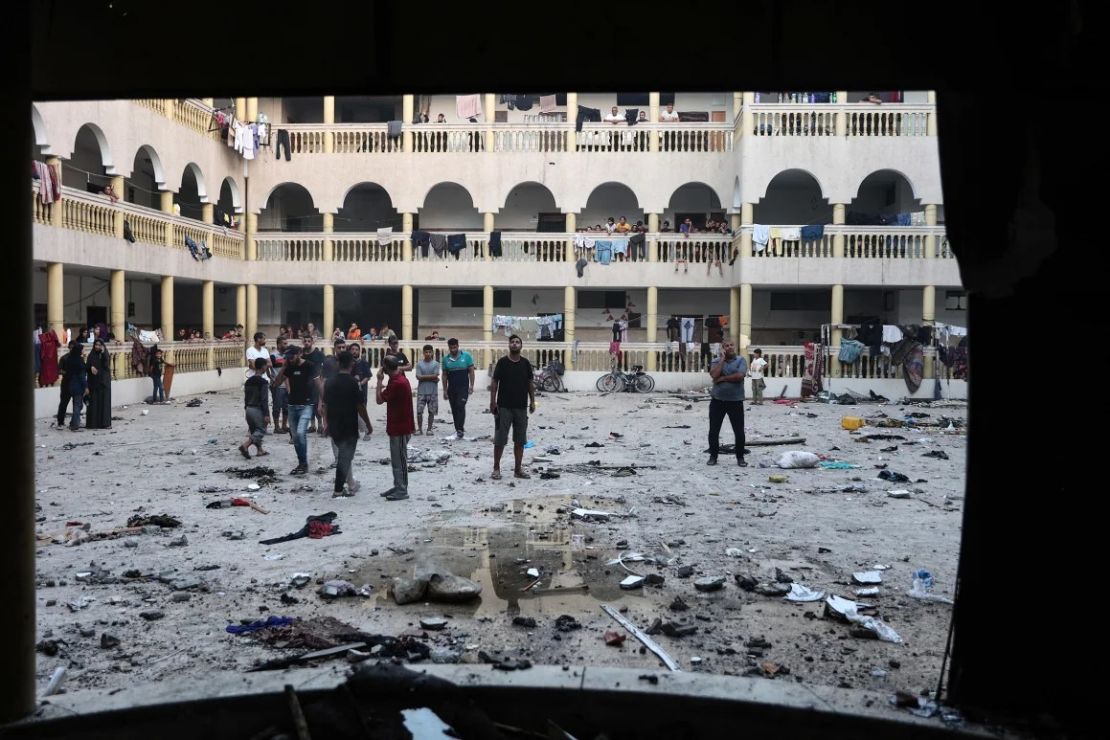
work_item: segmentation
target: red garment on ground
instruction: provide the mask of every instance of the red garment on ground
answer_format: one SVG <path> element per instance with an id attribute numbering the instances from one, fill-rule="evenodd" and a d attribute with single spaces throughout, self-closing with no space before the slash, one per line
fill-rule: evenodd
<path id="1" fill-rule="evenodd" d="M 411 385 L 402 372 L 390 378 L 388 385 L 382 389 L 382 397 L 386 401 L 387 419 L 386 430 L 389 437 L 414 434 L 415 428 Z"/>
<path id="2" fill-rule="evenodd" d="M 52 386 L 57 380 L 59 376 L 58 365 L 58 355 L 60 343 L 54 331 L 50 330 L 42 333 L 40 337 L 40 352 L 41 368 L 39 374 L 39 387 L 45 387 Z"/>
<path id="3" fill-rule="evenodd" d="M 321 521 L 314 520 L 307 523 L 308 538 L 319 539 L 331 535 L 337 529 L 337 525 Z"/>

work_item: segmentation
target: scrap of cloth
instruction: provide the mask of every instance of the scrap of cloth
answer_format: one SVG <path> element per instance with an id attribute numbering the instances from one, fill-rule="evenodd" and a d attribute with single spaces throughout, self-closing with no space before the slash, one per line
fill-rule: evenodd
<path id="1" fill-rule="evenodd" d="M 265 620 L 259 620 L 247 624 L 229 625 L 225 628 L 226 632 L 233 634 L 246 634 L 273 627 L 280 627 L 290 625 L 296 620 L 292 617 L 281 617 L 272 615 Z"/>
<path id="2" fill-rule="evenodd" d="M 260 544 L 269 545 L 309 537 L 316 539 L 326 536 L 340 533 L 339 527 L 334 522 L 338 515 L 334 512 L 328 512 L 320 515 L 312 515 L 306 518 L 306 524 L 301 529 L 283 536 L 260 541 Z"/>

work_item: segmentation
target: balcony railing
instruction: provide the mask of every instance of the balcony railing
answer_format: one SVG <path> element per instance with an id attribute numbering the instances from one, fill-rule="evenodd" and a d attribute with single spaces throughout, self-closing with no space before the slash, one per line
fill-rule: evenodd
<path id="1" fill-rule="evenodd" d="M 110 237 L 117 236 L 116 221 L 118 217 L 126 222 L 137 242 L 186 250 L 185 234 L 198 243 L 207 245 L 214 255 L 240 260 L 243 248 L 243 234 L 216 226 L 122 201 L 113 202 L 106 196 L 68 187 L 62 187 L 62 199 L 51 204 L 42 204 L 38 197 L 38 183 L 32 181 L 33 221 L 48 226 L 54 223 L 54 209 L 60 208 L 62 213 L 60 221 L 63 228 Z"/>
<path id="2" fill-rule="evenodd" d="M 185 99 L 136 99 L 134 102 L 183 125 L 208 138 L 216 138 L 218 133 L 212 125 L 213 110 L 199 100 L 189 98 Z"/>
<path id="3" fill-rule="evenodd" d="M 834 236 L 839 234 L 844 236 L 844 257 L 863 259 L 926 259 L 927 237 L 934 237 L 933 258 L 953 258 L 943 226 L 926 227 L 914 226 L 872 227 L 842 226 L 825 226 L 822 238 L 813 241 L 789 240 L 774 236 L 775 232 L 790 228 L 797 229 L 801 227 L 773 226 L 771 239 L 767 245 L 752 244 L 752 258 L 829 258 L 834 256 L 833 249 Z M 752 227 L 743 227 L 743 231 L 750 231 Z"/>
<path id="4" fill-rule="evenodd" d="M 892 104 L 881 106 L 866 104 L 777 104 L 752 104 L 751 109 L 753 122 L 751 134 L 761 137 L 832 137 L 837 136 L 837 117 L 844 116 L 843 135 L 847 137 L 922 137 L 928 135 L 928 118 L 936 112 L 933 105 Z"/>
<path id="5" fill-rule="evenodd" d="M 221 369 L 241 368 L 245 366 L 245 340 L 236 340 L 193 342 L 159 342 L 158 347 L 163 350 L 165 360 L 174 365 L 175 374 Z M 132 343 L 128 342 L 109 342 L 106 347 L 110 357 L 111 380 L 115 381 L 141 378 L 145 377 L 131 366 Z M 68 348 L 60 347 L 58 355 L 60 361 L 68 352 Z M 144 349 L 148 350 L 154 344 L 145 342 Z M 57 387 L 57 380 L 53 385 Z"/>

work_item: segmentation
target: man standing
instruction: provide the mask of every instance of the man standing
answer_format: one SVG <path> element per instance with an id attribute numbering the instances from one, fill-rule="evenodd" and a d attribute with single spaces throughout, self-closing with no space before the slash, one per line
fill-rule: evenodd
<path id="1" fill-rule="evenodd" d="M 73 405 L 72 415 L 69 427 L 71 431 L 77 432 L 81 431 L 81 416 L 87 391 L 87 373 L 83 353 L 83 346 L 77 339 L 70 344 L 70 350 L 63 359 L 63 382 L 68 385 L 69 397 Z"/>
<path id="2" fill-rule="evenodd" d="M 723 356 L 714 359 L 709 371 L 713 384 L 709 409 L 709 454 L 708 465 L 716 465 L 718 460 L 719 444 L 719 434 L 724 418 L 727 414 L 734 433 L 737 462 L 740 467 L 747 467 L 744 457 L 744 446 L 745 442 L 743 410 L 744 388 L 744 379 L 747 369 L 747 362 L 735 353 L 735 344 L 731 341 L 722 342 Z"/>
<path id="3" fill-rule="evenodd" d="M 274 432 L 288 433 L 288 403 L 289 391 L 287 379 L 283 379 L 282 384 L 272 387 Z M 283 336 L 279 336 L 276 341 L 276 349 L 270 356 L 271 366 L 270 374 L 272 381 L 284 366 L 287 349 L 287 339 Z"/>
<path id="4" fill-rule="evenodd" d="M 428 415 L 427 435 L 432 435 L 434 419 L 438 412 L 438 385 L 440 378 L 440 363 L 434 360 L 434 349 L 431 344 L 427 344 L 422 347 L 423 358 L 416 366 L 416 379 L 418 380 L 416 422 L 416 435 L 422 434 L 423 411 L 427 407 Z"/>
<path id="5" fill-rule="evenodd" d="M 377 374 L 376 401 L 379 405 L 386 404 L 387 433 L 390 443 L 390 451 L 394 482 L 394 486 L 380 495 L 391 501 L 408 499 L 407 448 L 410 437 L 414 430 L 411 386 L 401 370 L 395 357 L 388 355 L 382 360 L 382 367 Z M 389 378 L 388 386 L 383 389 L 385 377 Z"/>
<path id="6" fill-rule="evenodd" d="M 282 369 L 271 383 L 271 388 L 278 386 L 288 378 L 289 384 L 289 419 L 292 426 L 293 442 L 298 459 L 298 465 L 289 473 L 293 475 L 303 475 L 307 473 L 308 466 L 307 453 L 307 431 L 315 406 L 312 397 L 318 370 L 315 364 L 306 360 L 300 347 L 292 346 Z"/>
<path id="7" fill-rule="evenodd" d="M 764 372 L 767 365 L 767 360 L 763 359 L 761 349 L 754 349 L 754 357 L 750 365 L 749 376 L 752 381 L 752 387 L 753 405 L 763 405 L 763 391 L 766 386 L 764 378 Z"/>
<path id="8" fill-rule="evenodd" d="M 266 340 L 264 333 L 260 332 L 256 332 L 253 337 L 253 345 L 246 350 L 246 371 L 245 378 L 248 379 L 255 375 L 255 360 L 262 358 L 270 361 L 270 355 L 265 346 Z"/>
<path id="9" fill-rule="evenodd" d="M 304 338 L 302 342 L 303 347 L 302 352 L 304 359 L 314 365 L 318 376 L 323 366 L 324 355 L 322 350 L 314 346 L 315 342 L 314 326 L 309 324 L 309 333 Z M 312 409 L 310 417 L 311 423 L 308 429 L 309 432 L 317 432 L 319 422 L 319 433 L 323 434 L 323 426 L 317 411 L 317 405 L 319 401 L 318 388 L 313 384 L 311 401 Z"/>
<path id="10" fill-rule="evenodd" d="M 444 400 L 449 401 L 457 438 L 462 440 L 465 430 L 467 397 L 474 392 L 475 372 L 475 363 L 469 352 L 460 352 L 458 338 L 449 338 L 448 343 L 449 354 L 442 359 L 442 371 Z"/>
<path id="11" fill-rule="evenodd" d="M 271 418 L 267 396 L 269 395 L 269 383 L 265 376 L 269 361 L 268 357 L 255 358 L 255 366 L 251 375 L 244 384 L 244 400 L 245 416 L 248 427 L 248 438 L 238 449 L 244 458 L 250 459 L 249 447 L 252 443 L 257 449 L 257 457 L 269 454 L 263 450 L 262 443 Z"/>
<path id="12" fill-rule="evenodd" d="M 398 362 L 399 369 L 403 373 L 413 369 L 413 365 L 409 359 L 399 347 L 399 341 L 395 334 L 390 333 L 387 344 L 388 346 L 387 354 L 396 358 Z"/>
<path id="13" fill-rule="evenodd" d="M 522 469 L 523 448 L 527 440 L 527 428 L 528 412 L 535 412 L 533 370 L 529 360 L 521 355 L 522 339 L 515 334 L 509 337 L 509 354 L 499 360 L 495 367 L 491 388 L 490 409 L 497 422 L 495 441 L 492 480 L 501 480 L 500 464 L 502 453 L 508 440 L 509 430 L 512 426 L 514 449 L 514 474 L 516 478 L 527 479 L 532 477 Z M 529 401 L 526 407 L 525 398 Z"/>
<path id="14" fill-rule="evenodd" d="M 352 375 L 353 357 L 348 351 L 340 351 L 336 356 L 337 373 L 324 385 L 321 413 L 325 420 L 336 458 L 336 473 L 333 497 L 353 496 L 360 486 L 353 477 L 352 464 L 359 437 L 358 420 L 360 413 L 365 416 L 365 408 L 357 381 Z"/>
<path id="15" fill-rule="evenodd" d="M 372 427 L 366 411 L 368 396 L 368 383 L 373 373 L 369 363 L 363 356 L 361 345 L 357 343 L 353 343 L 348 347 L 353 359 L 352 375 L 358 383 L 362 405 L 362 410 L 360 415 L 366 425 L 365 439 L 369 441 L 372 431 Z"/>

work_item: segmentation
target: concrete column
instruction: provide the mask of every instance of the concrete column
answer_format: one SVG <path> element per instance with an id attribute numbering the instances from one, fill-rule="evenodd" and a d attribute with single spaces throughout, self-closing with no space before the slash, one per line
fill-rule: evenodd
<path id="1" fill-rule="evenodd" d="M 741 290 L 739 286 L 730 288 L 729 305 L 729 330 L 728 337 L 735 343 L 738 354 L 740 350 L 740 321 Z"/>
<path id="2" fill-rule="evenodd" d="M 487 235 L 494 230 L 495 214 L 486 212 L 482 214 L 483 216 L 483 229 Z M 492 256 L 489 247 L 488 240 L 484 250 L 484 258 L 487 262 L 492 260 Z"/>
<path id="3" fill-rule="evenodd" d="M 63 224 L 63 206 L 60 198 L 51 205 L 50 210 L 51 224 L 56 227 L 61 227 Z M 62 167 L 60 158 L 49 155 L 46 159 L 46 165 L 54 169 L 56 175 L 61 182 Z"/>
<path id="4" fill-rule="evenodd" d="M 843 302 L 844 288 L 843 284 L 833 284 L 832 288 L 831 311 L 831 323 L 836 324 L 843 323 L 844 319 Z M 831 332 L 831 356 L 838 355 L 843 333 L 842 330 L 834 328 Z M 833 361 L 830 368 L 832 377 L 841 377 L 841 365 L 839 361 Z"/>
<path id="5" fill-rule="evenodd" d="M 752 288 L 751 284 L 745 283 L 740 284 L 739 307 L 739 327 L 737 340 L 738 344 L 743 342 L 747 337 L 747 341 L 751 341 L 752 329 Z"/>
<path id="6" fill-rule="evenodd" d="M 414 322 L 413 289 L 412 284 L 404 284 L 402 287 L 402 316 L 401 339 L 409 341 L 415 339 Z"/>
<path id="7" fill-rule="evenodd" d="M 935 109 L 927 114 L 927 136 L 937 136 L 937 125 Z M 935 91 L 931 90 L 927 92 L 927 102 L 931 105 L 935 105 L 936 101 Z"/>
<path id="8" fill-rule="evenodd" d="M 201 220 L 207 224 L 212 224 L 214 221 L 214 204 L 210 203 L 202 203 L 202 209 Z"/>
<path id="9" fill-rule="evenodd" d="M 202 334 L 206 341 L 210 339 L 214 338 L 214 282 L 209 280 L 202 282 Z M 215 356 L 214 349 L 210 347 L 207 351 L 207 369 L 211 370 L 215 369 Z"/>
<path id="10" fill-rule="evenodd" d="M 742 92 L 741 99 L 742 104 L 739 131 L 734 130 L 734 141 L 745 135 L 750 135 L 754 133 L 754 111 L 752 107 L 754 104 L 754 92 Z"/>
<path id="11" fill-rule="evenodd" d="M 236 118 L 240 120 L 245 120 L 247 105 L 245 97 L 236 97 L 234 100 L 235 109 L 234 113 Z"/>
<path id="12" fill-rule="evenodd" d="M 113 270 L 110 274 L 110 311 L 109 318 L 110 330 L 119 341 L 126 341 L 126 307 L 125 270 Z"/>
<path id="13" fill-rule="evenodd" d="M 402 230 L 404 237 L 402 244 L 403 253 L 402 257 L 403 261 L 413 261 L 413 246 L 411 238 L 411 234 L 413 229 L 413 213 L 402 213 Z"/>
<path id="14" fill-rule="evenodd" d="M 257 254 L 257 245 L 255 235 L 257 232 L 257 214 L 246 212 L 243 217 L 244 231 L 244 242 L 246 254 L 246 259 L 253 261 L 258 259 Z"/>
<path id="15" fill-rule="evenodd" d="M 837 137 L 846 137 L 848 125 L 848 113 L 844 110 L 839 110 L 835 112 L 835 133 Z M 847 91 L 836 91 L 838 105 L 842 105 L 847 103 Z"/>
<path id="16" fill-rule="evenodd" d="M 657 239 L 652 235 L 646 243 L 648 262 L 657 262 L 659 257 Z M 647 226 L 649 234 L 653 235 L 657 233 L 659 228 L 659 214 L 655 213 L 647 213 Z"/>
<path id="17" fill-rule="evenodd" d="M 174 276 L 163 276 L 161 279 L 161 327 L 163 336 L 165 341 L 175 341 L 174 326 Z"/>
<path id="18" fill-rule="evenodd" d="M 742 232 L 740 242 L 740 259 L 752 257 L 752 235 L 750 230 Z M 740 217 L 741 227 L 753 225 L 754 211 L 754 205 L 751 203 L 742 203 Z"/>
<path id="19" fill-rule="evenodd" d="M 565 246 L 565 261 L 572 263 L 577 261 L 574 248 L 574 234 L 576 230 L 576 213 L 570 212 L 565 214 L 566 218 L 565 227 L 567 232 L 571 234 L 571 238 L 567 242 Z"/>
<path id="20" fill-rule="evenodd" d="M 845 237 L 843 233 L 837 233 L 833 235 L 832 244 L 832 256 L 841 258 L 845 256 Z M 846 204 L 833 204 L 833 219 L 832 223 L 835 225 L 843 225 L 845 222 L 845 216 Z"/>
<path id="21" fill-rule="evenodd" d="M 205 98 L 200 99 L 204 105 L 210 109 L 215 107 L 215 102 L 214 98 L 209 97 Z"/>
<path id="22" fill-rule="evenodd" d="M 323 123 L 329 125 L 335 123 L 335 100 L 334 96 L 323 96 Z M 335 137 L 334 132 L 329 130 L 325 132 L 323 143 L 323 149 L 324 153 L 333 153 L 334 149 Z"/>
<path id="23" fill-rule="evenodd" d="M 660 93 L 656 92 L 649 92 L 649 121 L 654 124 L 659 121 Z M 657 152 L 659 149 L 659 131 L 653 128 L 649 135 L 649 152 Z"/>
<path id="24" fill-rule="evenodd" d="M 63 279 L 64 273 L 63 263 L 49 263 L 47 269 L 47 318 L 48 328 L 54 331 L 63 345 L 65 340 L 64 329 L 64 298 L 63 289 L 64 283 Z"/>
<path id="25" fill-rule="evenodd" d="M 246 325 L 246 285 L 238 285 L 236 288 L 236 316 L 235 321 L 236 325 Z"/>
<path id="26" fill-rule="evenodd" d="M 323 318 L 321 330 L 322 335 L 328 345 L 331 346 L 331 337 L 335 329 L 334 290 L 334 286 L 330 284 L 323 284 Z M 402 333 L 401 338 L 405 338 Z"/>
<path id="27" fill-rule="evenodd" d="M 492 324 L 494 312 L 493 299 L 494 290 L 492 286 L 487 285 L 483 287 L 483 339 L 487 344 L 492 342 Z M 488 346 L 483 352 L 483 366 L 488 368 L 492 362 L 493 354 L 491 349 Z"/>
<path id="28" fill-rule="evenodd" d="M 566 369 L 570 370 L 574 369 L 575 361 L 573 346 L 575 338 L 576 294 L 576 288 L 573 286 L 566 286 L 564 300 L 564 341 L 570 345 L 570 349 L 566 350 L 566 355 L 564 359 L 564 365 Z"/>
<path id="29" fill-rule="evenodd" d="M 409 153 L 413 152 L 413 132 L 405 129 L 412 124 L 414 117 L 414 95 L 403 95 L 402 102 L 402 152 Z"/>
<path id="30" fill-rule="evenodd" d="M 323 261 L 334 261 L 334 244 L 332 239 L 326 237 L 323 242 Z M 330 213 L 322 213 L 323 220 L 322 231 L 326 234 L 331 234 L 334 230 L 334 214 Z"/>
<path id="31" fill-rule="evenodd" d="M 258 117 L 258 97 L 248 97 L 246 100 L 246 122 L 256 122 Z"/>
<path id="32" fill-rule="evenodd" d="M 246 287 L 246 322 L 244 328 L 244 334 L 247 341 L 250 342 L 255 332 L 258 331 L 258 285 L 249 283 Z"/>
<path id="33" fill-rule="evenodd" d="M 164 214 L 173 215 L 173 192 L 166 190 L 160 192 L 160 209 Z M 165 232 L 164 241 L 165 245 L 170 247 L 174 246 L 173 239 L 173 223 L 168 220 L 165 224 Z"/>
<path id="34" fill-rule="evenodd" d="M 928 326 L 935 326 L 935 300 L 936 290 L 935 286 L 929 285 L 923 286 L 922 301 L 922 324 Z M 934 377 L 935 359 L 933 355 L 927 354 L 924 358 L 924 370 L 923 377 L 926 378 Z"/>
<path id="35" fill-rule="evenodd" d="M 124 198 L 124 179 L 122 175 L 112 176 L 110 184 L 113 191 L 118 199 L 122 202 Z M 123 239 L 123 227 L 124 215 L 121 210 L 116 209 L 114 212 L 114 234 L 117 239 Z"/>
<path id="36" fill-rule="evenodd" d="M 567 92 L 567 116 L 569 127 L 567 135 L 568 139 L 568 151 L 572 152 L 576 151 L 576 133 L 574 130 L 574 124 L 576 120 L 578 109 L 578 104 L 577 93 L 573 92 Z"/>
<path id="37" fill-rule="evenodd" d="M 492 152 L 494 148 L 493 126 L 495 121 L 496 95 L 491 93 L 486 93 L 483 97 L 483 115 L 485 122 L 484 140 L 485 144 L 483 151 Z"/>
<path id="38" fill-rule="evenodd" d="M 647 291 L 646 328 L 646 342 L 653 343 L 657 341 L 658 310 L 658 290 L 657 286 L 648 286 Z M 652 371 L 657 371 L 657 352 L 654 350 L 649 350 L 647 354 L 647 370 Z"/>

